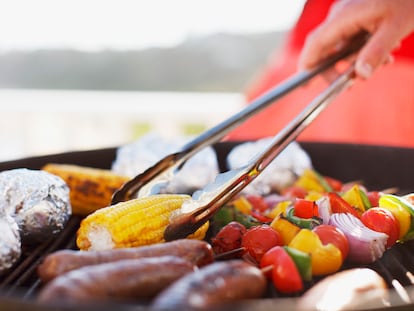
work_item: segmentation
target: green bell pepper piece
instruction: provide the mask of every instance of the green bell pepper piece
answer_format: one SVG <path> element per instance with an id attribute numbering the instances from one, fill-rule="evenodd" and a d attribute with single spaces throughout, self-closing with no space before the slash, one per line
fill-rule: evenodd
<path id="1" fill-rule="evenodd" d="M 291 258 L 292 258 L 296 265 L 303 280 L 306 281 L 311 281 L 312 277 L 312 275 L 311 256 L 309 254 L 294 248 L 288 246 L 284 246 L 284 248 Z"/>
<path id="2" fill-rule="evenodd" d="M 322 224 L 322 219 L 318 217 L 306 218 L 301 218 L 294 215 L 294 210 L 295 209 L 291 208 L 286 212 L 286 219 L 293 223 L 294 224 L 302 228 L 311 229 L 321 224 Z"/>

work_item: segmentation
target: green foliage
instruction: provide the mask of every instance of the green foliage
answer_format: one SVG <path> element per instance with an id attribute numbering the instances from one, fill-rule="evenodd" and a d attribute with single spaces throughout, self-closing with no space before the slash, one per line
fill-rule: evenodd
<path id="1" fill-rule="evenodd" d="M 114 90 L 180 91 L 229 92 L 238 92 L 244 89 L 249 82 L 266 63 L 269 57 L 279 47 L 284 33 L 274 33 L 239 35 L 220 34 L 199 38 L 190 38 L 182 44 L 171 48 L 155 48 L 127 51 L 116 51 L 109 50 L 97 52 L 86 52 L 70 50 L 14 51 L 0 54 L 0 88 L 71 89 Z"/>

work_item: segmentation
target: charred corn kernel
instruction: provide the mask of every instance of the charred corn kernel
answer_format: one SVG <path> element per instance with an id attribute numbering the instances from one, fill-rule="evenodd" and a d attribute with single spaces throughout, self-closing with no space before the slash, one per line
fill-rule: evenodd
<path id="1" fill-rule="evenodd" d="M 70 199 L 72 207 L 72 214 L 85 216 L 99 209 L 110 205 L 111 203 L 113 193 L 131 178 L 118 175 L 108 170 L 68 164 L 61 164 L 51 163 L 44 166 L 43 170 L 61 177 L 66 183 L 70 189 Z"/>
<path id="2" fill-rule="evenodd" d="M 172 213 L 179 210 L 186 199 L 191 197 L 187 195 L 160 194 L 147 197 L 130 200 L 97 210 L 82 220 L 80 227 L 77 233 L 77 245 L 81 250 L 106 249 L 140 246 L 164 242 L 164 231 L 169 223 Z M 203 239 L 208 228 L 208 222 L 188 238 Z"/>
<path id="3" fill-rule="evenodd" d="M 253 208 L 252 204 L 248 201 L 246 197 L 242 196 L 240 196 L 231 203 L 236 207 L 237 211 L 238 210 L 244 214 L 250 214 Z"/>

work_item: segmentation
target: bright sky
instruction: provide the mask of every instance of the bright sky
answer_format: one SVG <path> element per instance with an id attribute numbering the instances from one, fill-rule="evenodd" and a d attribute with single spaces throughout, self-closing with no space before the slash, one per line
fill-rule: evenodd
<path id="1" fill-rule="evenodd" d="M 222 31 L 239 32 L 256 32 L 286 29 L 292 25 L 302 8 L 304 0 L 167 0 L 0 0 L 0 50 L 48 48 L 73 48 L 91 50 L 96 50 L 104 48 L 129 49 L 153 46 L 166 46 L 176 44 L 190 36 Z"/>

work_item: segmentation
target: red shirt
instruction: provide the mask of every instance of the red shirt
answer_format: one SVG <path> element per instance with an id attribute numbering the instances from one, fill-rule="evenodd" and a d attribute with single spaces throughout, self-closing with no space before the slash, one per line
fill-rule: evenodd
<path id="1" fill-rule="evenodd" d="M 414 32 L 402 42 L 400 48 L 392 52 L 395 58 L 394 63 L 381 67 L 368 81 L 357 81 L 353 87 L 342 94 L 299 136 L 298 140 L 330 142 L 372 144 L 379 145 L 390 145 L 414 147 Z M 324 20 L 334 0 L 307 0 L 299 19 L 288 35 L 282 50 L 277 52 L 260 77 L 246 92 L 246 101 L 249 102 L 296 72 L 298 57 L 307 35 Z M 296 90 L 243 124 L 229 135 L 228 139 L 236 140 L 255 139 L 274 135 L 285 125 L 311 100 L 327 85 L 322 78 L 316 78 L 312 83 Z"/>

